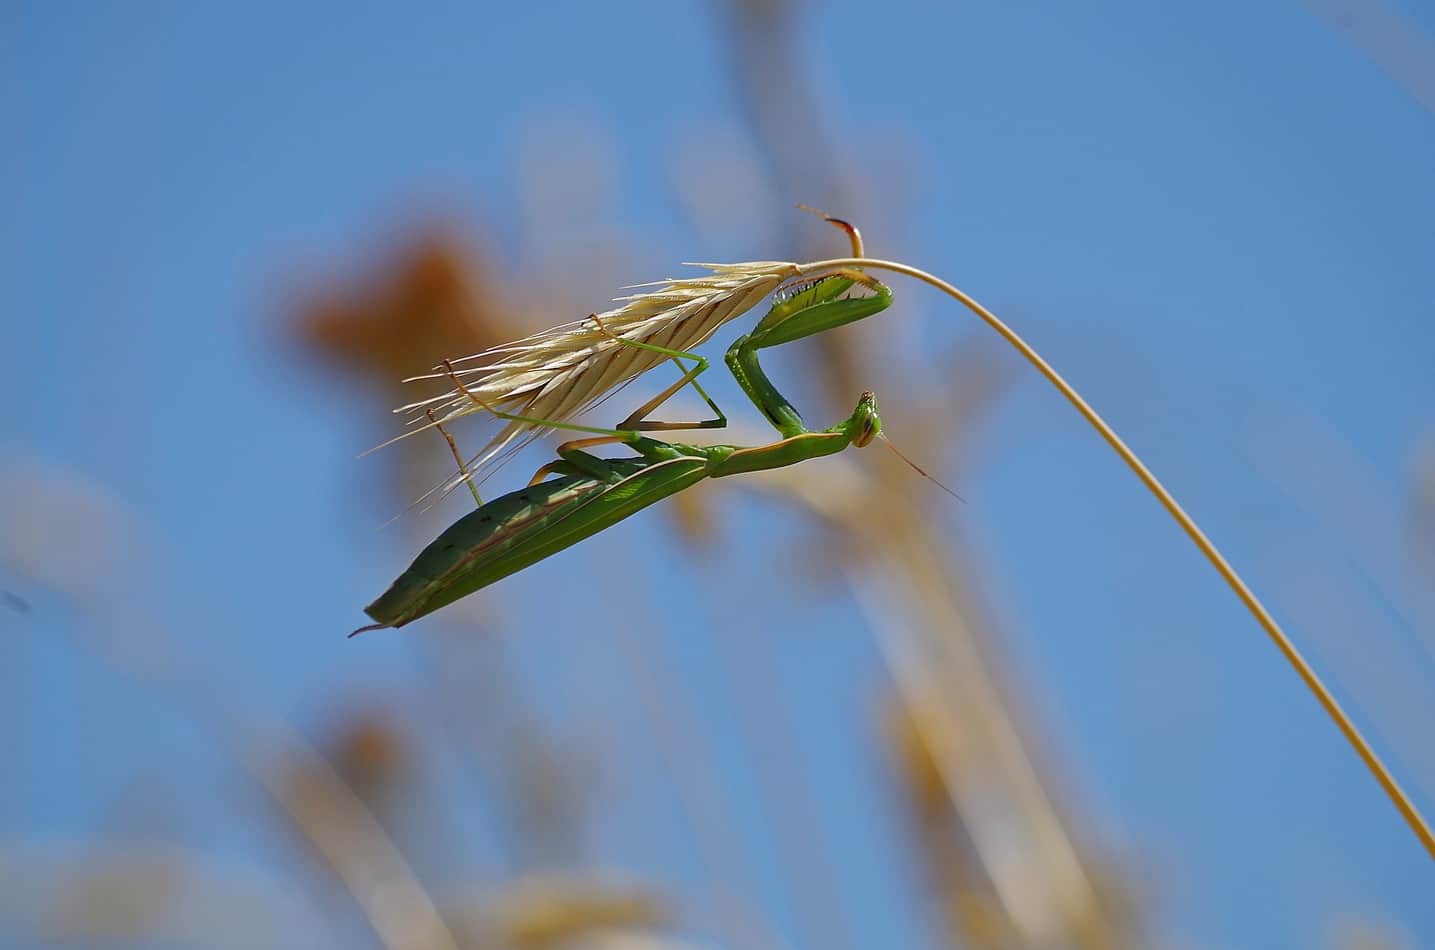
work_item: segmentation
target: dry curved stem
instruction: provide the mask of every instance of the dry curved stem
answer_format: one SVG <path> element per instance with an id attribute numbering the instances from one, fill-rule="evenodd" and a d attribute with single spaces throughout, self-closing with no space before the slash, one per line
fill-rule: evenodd
<path id="1" fill-rule="evenodd" d="M 955 286 L 920 269 L 902 263 L 868 258 L 841 258 L 801 265 L 804 276 L 845 268 L 879 269 L 902 274 L 931 285 L 959 301 L 986 323 L 1033 365 L 1077 410 L 1137 476 L 1176 521 L 1269 636 L 1354 749 L 1431 857 L 1435 859 L 1435 836 L 1422 814 L 1287 634 L 1206 535 L 1157 478 L 1085 399 L 1025 340 L 989 310 Z"/>

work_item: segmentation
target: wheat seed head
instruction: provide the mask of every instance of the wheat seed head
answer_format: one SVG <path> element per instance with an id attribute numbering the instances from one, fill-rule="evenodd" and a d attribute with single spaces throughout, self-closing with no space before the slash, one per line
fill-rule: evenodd
<path id="1" fill-rule="evenodd" d="M 653 287 L 616 300 L 618 307 L 589 318 L 545 330 L 522 339 L 453 360 L 453 376 L 462 383 L 441 394 L 400 407 L 396 412 L 410 414 L 408 436 L 431 427 L 428 411 L 444 424 L 466 415 L 494 410 L 554 422 L 567 422 L 627 382 L 668 359 L 663 354 L 627 345 L 626 340 L 688 352 L 705 342 L 720 326 L 744 313 L 801 271 L 797 264 L 785 262 L 746 262 L 731 264 L 692 264 L 710 273 L 640 285 L 630 289 Z M 469 462 L 474 474 L 499 463 L 546 428 L 538 423 L 509 420 Z M 446 369 L 405 381 L 452 379 Z M 461 475 L 441 487 L 445 492 L 461 482 Z"/>

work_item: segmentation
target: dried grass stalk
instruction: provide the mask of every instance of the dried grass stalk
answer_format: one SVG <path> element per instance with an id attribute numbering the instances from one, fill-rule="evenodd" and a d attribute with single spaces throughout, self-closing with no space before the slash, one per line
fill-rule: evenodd
<path id="1" fill-rule="evenodd" d="M 925 271 L 903 263 L 862 257 L 828 260 L 802 265 L 802 275 L 811 277 L 841 269 L 859 267 L 903 274 L 930 285 L 958 301 L 995 331 L 1055 387 L 1126 464 L 1197 547 L 1269 637 L 1366 766 L 1430 856 L 1435 859 L 1435 832 L 1406 792 L 1292 640 L 1251 589 L 1169 491 L 1086 400 L 1033 347 L 1002 320 L 960 289 Z"/>

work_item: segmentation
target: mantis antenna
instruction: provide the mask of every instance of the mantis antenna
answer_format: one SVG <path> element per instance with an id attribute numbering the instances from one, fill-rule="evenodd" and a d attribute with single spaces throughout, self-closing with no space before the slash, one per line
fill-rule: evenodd
<path id="1" fill-rule="evenodd" d="M 965 499 L 917 464 L 905 454 L 901 452 L 885 433 L 880 432 L 876 435 L 890 451 L 921 476 L 931 481 L 948 494 L 960 502 L 966 503 Z"/>

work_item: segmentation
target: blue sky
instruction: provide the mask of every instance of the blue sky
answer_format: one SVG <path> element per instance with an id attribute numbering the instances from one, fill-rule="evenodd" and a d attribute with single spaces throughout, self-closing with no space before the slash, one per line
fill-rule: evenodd
<path id="1" fill-rule="evenodd" d="M 354 273 L 408 222 L 434 211 L 479 235 L 520 300 L 546 236 L 526 231 L 525 172 L 594 144 L 613 171 L 606 210 L 631 268 L 580 306 L 598 310 L 619 285 L 673 274 L 679 261 L 770 257 L 784 252 L 770 227 L 751 238 L 695 228 L 673 188 L 683 143 L 745 138 L 721 17 L 702 4 L 431 5 L 418 13 L 384 5 L 154 5 L 9 4 L 0 13 L 0 172 L 7 184 L 0 247 L 8 352 L 0 444 L 10 456 L 75 474 L 130 512 L 143 540 L 127 602 L 229 676 L 251 701 L 311 728 L 347 696 L 410 697 L 424 662 L 407 634 L 342 640 L 424 530 L 384 529 L 383 461 L 353 457 L 390 431 L 385 411 L 282 346 L 281 305 L 294 282 Z M 849 170 L 875 210 L 869 249 L 950 277 L 1022 329 L 1148 459 L 1316 658 L 1432 808 L 1417 711 L 1432 707 L 1430 576 L 1412 573 L 1405 534 L 1417 454 L 1435 442 L 1435 118 L 1301 3 L 913 3 L 808 5 L 801 51 Z M 1148 887 L 1162 946 L 1311 947 L 1339 917 L 1366 914 L 1435 944 L 1434 868 L 1255 626 L 1147 496 L 1060 400 L 994 347 L 1013 383 L 964 440 L 979 462 L 959 467 L 966 504 L 935 513 L 973 548 L 1018 675 L 1097 835 Z M 655 512 L 506 583 L 490 605 L 530 700 L 557 729 L 591 728 L 622 763 L 649 768 L 608 642 L 633 609 L 658 619 L 713 744 L 765 910 L 798 939 L 770 841 L 781 818 L 763 798 L 765 761 L 741 702 L 741 673 L 757 655 L 783 698 L 857 945 L 925 941 L 871 715 L 886 684 L 879 657 L 846 593 L 771 569 L 812 527 L 774 502 L 726 492 L 719 548 L 693 556 Z M 271 841 L 227 823 L 235 777 L 196 729 L 120 680 L 79 646 L 82 618 L 17 577 L 5 580 L 37 604 L 4 649 L 19 780 L 0 794 L 0 833 L 13 838 L 94 834 L 118 792 L 142 775 L 181 770 L 182 832 L 209 847 L 282 868 Z M 675 806 L 656 785 L 609 780 L 602 800 L 614 817 L 591 845 L 594 862 L 677 879 L 692 872 L 680 836 L 653 829 Z M 984 333 L 954 306 L 899 282 L 903 304 L 862 338 L 886 372 Z M 488 831 L 480 828 L 447 858 L 458 868 L 483 867 Z M 1429 30 L 1435 13 L 1413 2 L 1398 9 Z M 748 193 L 784 205 L 811 195 Z M 456 786 L 445 807 L 469 808 Z"/>

